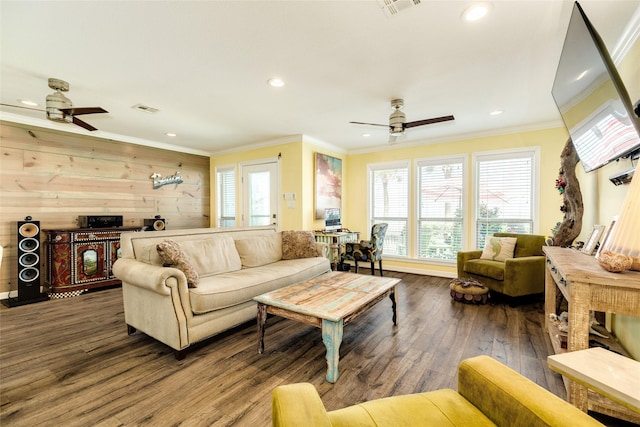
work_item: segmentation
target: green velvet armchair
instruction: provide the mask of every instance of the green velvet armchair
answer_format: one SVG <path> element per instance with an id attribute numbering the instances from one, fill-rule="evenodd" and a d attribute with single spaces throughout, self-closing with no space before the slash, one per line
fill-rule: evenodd
<path id="1" fill-rule="evenodd" d="M 458 369 L 458 390 L 445 389 L 378 399 L 331 411 L 327 411 L 315 387 L 309 383 L 299 383 L 280 386 L 274 389 L 272 396 L 272 426 L 277 427 L 337 427 L 358 426 L 385 427 L 450 426 L 549 427 L 604 426 L 582 411 L 510 368 L 487 356 L 483 355 L 463 360 Z"/>
<path id="2" fill-rule="evenodd" d="M 542 248 L 545 244 L 545 236 L 538 235 L 503 233 L 495 233 L 494 237 L 517 237 L 514 257 L 505 261 L 497 261 L 480 259 L 483 250 L 457 252 L 457 266 L 458 278 L 466 277 L 476 279 L 493 291 L 512 297 L 516 297 L 544 293 L 545 267 L 545 257 Z"/>

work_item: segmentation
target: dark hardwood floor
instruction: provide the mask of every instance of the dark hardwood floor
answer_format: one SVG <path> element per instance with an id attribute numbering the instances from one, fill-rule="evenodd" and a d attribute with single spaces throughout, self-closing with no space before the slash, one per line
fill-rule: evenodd
<path id="1" fill-rule="evenodd" d="M 78 297 L 44 302 L 13 308 L 0 307 L 0 425 L 5 426 L 110 426 L 167 425 L 270 426 L 271 390 L 278 385 L 297 382 L 310 382 L 317 387 L 328 410 L 376 398 L 456 386 L 456 367 L 462 359 L 481 354 L 492 356 L 559 396 L 564 397 L 565 392 L 561 377 L 547 369 L 546 358 L 552 349 L 543 329 L 543 304 L 541 298 L 512 307 L 501 301 L 484 305 L 453 303 L 449 295 L 448 279 L 389 272 L 385 275 L 402 278 L 398 288 L 398 326 L 394 327 L 391 318 L 391 302 L 386 299 L 346 327 L 340 352 L 340 378 L 334 385 L 326 382 L 325 350 L 319 329 L 275 317 L 269 317 L 265 337 L 265 354 L 258 355 L 256 325 L 250 322 L 198 345 L 183 361 L 176 361 L 170 348 L 139 332 L 131 336 L 126 333 L 120 287 L 93 292 Z"/>

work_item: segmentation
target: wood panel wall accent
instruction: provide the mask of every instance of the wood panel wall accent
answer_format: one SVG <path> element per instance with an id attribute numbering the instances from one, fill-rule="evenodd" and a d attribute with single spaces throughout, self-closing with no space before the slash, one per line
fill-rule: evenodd
<path id="1" fill-rule="evenodd" d="M 0 244 L 5 248 L 0 277 L 0 293 L 10 292 L 13 298 L 17 289 L 16 222 L 28 215 L 40 221 L 42 230 L 76 228 L 78 215 L 123 215 L 123 226 L 142 226 L 144 219 L 160 215 L 165 218 L 169 229 L 209 227 L 210 201 L 209 157 L 172 151 L 106 139 L 63 132 L 8 122 L 0 122 Z M 175 185 L 167 185 L 154 190 L 150 175 L 155 172 L 164 176 L 173 175 L 178 170 L 185 182 Z"/>

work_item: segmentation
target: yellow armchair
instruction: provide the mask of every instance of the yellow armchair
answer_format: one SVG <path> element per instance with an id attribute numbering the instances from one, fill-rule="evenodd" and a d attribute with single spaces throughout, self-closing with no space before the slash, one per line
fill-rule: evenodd
<path id="1" fill-rule="evenodd" d="M 379 427 L 392 426 L 396 427 L 407 426 L 487 426 L 568 427 L 579 426 L 586 427 L 603 425 L 578 409 L 511 369 L 487 356 L 478 356 L 463 361 L 458 368 L 458 392 L 448 389 L 379 399 L 328 412 L 325 408 L 314 386 L 308 383 L 302 383 L 280 386 L 274 389 L 272 397 L 272 426 L 277 427 L 319 427 L 374 426 Z"/>
<path id="2" fill-rule="evenodd" d="M 545 236 L 539 235 L 500 233 L 494 233 L 496 237 L 517 237 L 514 258 L 503 261 L 497 261 L 481 259 L 482 250 L 457 252 L 457 267 L 458 277 L 462 278 L 466 277 L 476 279 L 493 291 L 501 293 L 511 297 L 517 297 L 535 294 L 544 293 L 545 257 L 542 248 L 545 244 Z"/>

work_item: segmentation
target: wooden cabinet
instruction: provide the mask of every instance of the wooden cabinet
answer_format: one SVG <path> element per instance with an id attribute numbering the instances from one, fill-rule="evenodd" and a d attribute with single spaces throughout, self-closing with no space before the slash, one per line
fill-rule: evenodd
<path id="1" fill-rule="evenodd" d="M 610 273 L 600 267 L 594 257 L 585 254 L 569 248 L 551 247 L 543 247 L 547 257 L 547 265 L 545 281 L 545 326 L 549 333 L 555 353 L 582 350 L 589 348 L 590 310 L 636 316 L 640 316 L 640 272 L 627 271 L 622 273 Z M 584 411 L 589 410 L 640 423 L 640 415 L 594 393 L 588 393 L 587 388 L 564 377 L 567 390 L 567 400 Z M 559 331 L 550 321 L 549 315 L 558 311 L 558 299 L 562 296 L 568 301 L 568 319 L 567 348 L 562 348 L 559 338 Z M 612 335 L 609 345 L 614 351 L 622 350 Z"/>
<path id="2" fill-rule="evenodd" d="M 121 233 L 127 231 L 140 231 L 141 227 L 119 227 L 117 228 L 86 228 L 63 230 L 46 230 L 47 272 L 45 282 L 51 299 L 61 298 L 78 295 L 90 288 L 96 288 L 115 285 L 122 283 L 112 274 L 112 265 L 119 258 L 120 242 Z"/>

